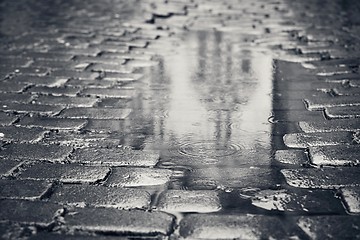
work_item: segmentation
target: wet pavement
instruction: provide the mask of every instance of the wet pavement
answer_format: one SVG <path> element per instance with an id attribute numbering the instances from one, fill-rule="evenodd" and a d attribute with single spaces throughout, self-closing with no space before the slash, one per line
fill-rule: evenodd
<path id="1" fill-rule="evenodd" d="M 84 2 L 73 0 L 41 3 L 34 1 L 1 1 L 0 38 L 1 43 L 0 70 L 0 135 L 1 139 L 0 162 L 0 236 L 4 239 L 353 239 L 360 238 L 359 225 L 360 184 L 359 171 L 359 80 L 358 12 L 360 5 L 355 1 L 304 1 L 300 2 L 263 0 L 255 2 L 243 0 L 221 1 L 200 0 L 178 1 L 144 0 L 131 1 L 113 0 Z"/>

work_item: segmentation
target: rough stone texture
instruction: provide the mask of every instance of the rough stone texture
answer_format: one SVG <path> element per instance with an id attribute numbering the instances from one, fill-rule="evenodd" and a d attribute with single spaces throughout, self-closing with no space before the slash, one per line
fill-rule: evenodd
<path id="1" fill-rule="evenodd" d="M 34 225 L 46 226 L 50 225 L 53 221 L 53 219 L 58 211 L 63 209 L 60 205 L 39 201 L 15 200 L 9 200 L 0 200 L 0 221 L 11 221 L 20 223 L 24 223 Z"/>
<path id="2" fill-rule="evenodd" d="M 134 89 L 128 89 L 114 88 L 110 89 L 96 88 L 89 88 L 82 91 L 82 94 L 91 96 L 107 98 L 108 97 L 114 98 L 129 99 L 133 98 L 135 94 L 136 93 Z"/>
<path id="3" fill-rule="evenodd" d="M 321 214 L 338 213 L 343 211 L 342 205 L 339 199 L 335 198 L 334 192 L 327 190 L 298 190 L 294 191 L 290 190 L 264 190 L 256 192 L 251 198 L 253 206 L 268 210 L 273 210 L 290 213 L 295 212 L 299 213 L 299 212 L 315 214 Z"/>
<path id="4" fill-rule="evenodd" d="M 37 104 L 50 105 L 56 105 L 70 107 L 93 107 L 98 101 L 98 99 L 94 98 L 71 97 L 59 96 L 47 96 L 41 95 L 36 98 L 36 99 L 32 101 Z"/>
<path id="5" fill-rule="evenodd" d="M 0 162 L 0 176 L 3 176 L 9 174 L 11 171 L 23 163 L 21 162 L 10 159 L 1 159 Z"/>
<path id="6" fill-rule="evenodd" d="M 33 128 L 34 127 L 40 127 L 46 129 L 68 130 L 78 130 L 84 127 L 87 123 L 87 121 L 82 119 L 63 119 L 47 117 L 29 117 L 25 116 L 27 117 L 21 118 L 21 119 L 16 125 Z"/>
<path id="7" fill-rule="evenodd" d="M 341 166 L 345 165 L 346 166 L 350 166 L 359 165 L 360 161 L 360 145 L 340 145 L 336 146 L 331 146 L 313 147 L 309 147 L 309 151 L 311 158 L 311 162 L 316 165 L 324 165 Z"/>
<path id="8" fill-rule="evenodd" d="M 349 96 L 331 97 L 327 97 L 319 98 L 305 99 L 308 109 L 312 111 L 317 110 L 322 110 L 326 108 L 330 108 L 335 107 L 335 108 L 342 107 L 346 106 L 344 107 L 355 105 L 359 106 L 360 104 L 359 98 L 355 96 Z"/>
<path id="9" fill-rule="evenodd" d="M 277 150 L 275 154 L 275 160 L 280 163 L 283 164 L 298 166 L 304 165 L 309 163 L 309 160 L 307 155 L 304 150 Z"/>
<path id="10" fill-rule="evenodd" d="M 165 169 L 145 168 L 128 168 L 118 167 L 116 168 L 112 168 L 112 171 L 106 183 L 108 186 L 117 187 L 121 186 L 122 187 L 134 187 L 145 186 L 164 185 L 168 183 L 170 179 L 170 177 L 174 174 L 173 171 Z"/>
<path id="11" fill-rule="evenodd" d="M 65 159 L 70 153 L 73 149 L 70 147 L 54 145 L 29 144 L 10 144 L 5 147 L 0 153 L 0 157 L 7 159 L 16 160 L 24 160 L 22 159 L 31 160 L 36 160 L 57 161 L 61 161 Z"/>
<path id="12" fill-rule="evenodd" d="M 128 117 L 132 110 L 130 109 L 105 108 L 70 108 L 63 110 L 59 116 L 59 117 L 64 118 L 79 118 L 106 119 L 116 119 L 120 120 L 124 119 Z"/>
<path id="13" fill-rule="evenodd" d="M 288 184 L 294 187 L 307 188 L 314 189 L 312 188 L 334 189 L 347 186 L 360 186 L 359 168 L 338 167 L 336 168 L 310 169 L 284 169 L 280 171 L 284 176 Z"/>
<path id="14" fill-rule="evenodd" d="M 17 121 L 17 117 L 13 115 L 5 113 L 6 112 L 0 112 L 0 124 L 1 126 L 5 125 L 9 125 L 15 121 L 16 119 Z"/>
<path id="15" fill-rule="evenodd" d="M 9 127 L 0 127 L 0 133 L 2 133 L 2 140 L 6 141 L 22 143 L 35 143 L 41 141 L 44 137 L 47 132 L 47 131 L 41 128 L 30 128 L 7 126 Z"/>
<path id="16" fill-rule="evenodd" d="M 65 225 L 72 229 L 76 229 L 90 231 L 112 232 L 122 234 L 144 234 L 145 236 L 162 234 L 165 235 L 172 232 L 173 217 L 164 213 L 154 212 L 148 212 L 136 210 L 129 211 L 123 210 L 100 208 L 86 208 L 82 209 L 75 209 L 74 214 L 68 213 L 65 217 Z"/>
<path id="17" fill-rule="evenodd" d="M 299 218 L 297 223 L 300 228 L 312 239 L 352 239 L 360 237 L 360 216 L 333 216 L 319 216 L 303 217 Z"/>
<path id="18" fill-rule="evenodd" d="M 207 215 L 196 214 L 192 215 L 189 215 L 180 221 L 180 236 L 190 239 L 277 239 L 290 238 L 289 232 L 285 230 L 284 225 L 285 225 L 279 218 L 267 216 L 255 215 Z"/>
<path id="19" fill-rule="evenodd" d="M 50 201 L 58 202 L 64 204 L 71 204 L 77 206 L 83 206 L 81 205 L 96 207 L 100 207 L 119 208 L 123 209 L 140 208 L 148 208 L 150 204 L 150 194 L 143 190 L 137 189 L 133 189 L 121 188 L 117 187 L 113 188 L 101 186 L 83 185 L 64 185 L 55 190 L 55 191 L 51 197 Z"/>
<path id="20" fill-rule="evenodd" d="M 220 200 L 216 191 L 206 190 L 198 190 L 194 191 L 182 190 L 168 190 L 160 196 L 160 199 L 158 204 L 158 208 L 163 211 L 170 212 L 197 212 L 202 213 L 219 211 L 221 208 Z"/>
<path id="21" fill-rule="evenodd" d="M 126 237 L 117 236 L 99 235 L 95 235 L 73 234 L 69 233 L 69 235 L 66 235 L 59 233 L 40 232 L 36 234 L 29 237 L 29 240 L 127 240 L 130 238 Z"/>
<path id="22" fill-rule="evenodd" d="M 286 134 L 284 137 L 284 142 L 288 147 L 295 148 L 306 148 L 310 146 L 323 146 L 330 145 L 351 144 L 354 139 L 353 133 L 351 132 L 325 132 L 323 133 L 298 133 Z"/>
<path id="23" fill-rule="evenodd" d="M 74 151 L 70 156 L 71 162 L 75 162 L 91 164 L 97 164 L 115 166 L 155 166 L 160 156 L 159 152 L 155 151 L 125 150 L 122 148 L 113 148 L 109 149 L 103 148 L 82 148 Z"/>
<path id="24" fill-rule="evenodd" d="M 8 103 L 5 105 L 0 105 L 0 110 L 7 112 L 27 113 L 35 113 L 47 115 L 54 115 L 59 113 L 63 108 L 64 107 L 58 106 L 54 106 L 35 104 L 22 104 L 12 103 Z"/>
<path id="25" fill-rule="evenodd" d="M 55 96 L 64 96 L 75 97 L 80 91 L 80 89 L 79 88 L 71 87 L 54 87 L 40 86 L 36 86 L 28 89 L 27 92 L 29 92 L 33 94 L 47 94 Z"/>
<path id="26" fill-rule="evenodd" d="M 341 188 L 341 190 L 340 190 L 342 198 L 345 203 L 347 209 L 349 213 L 355 214 L 359 214 L 360 212 L 360 188 L 359 186 L 357 187 L 349 187 Z"/>
<path id="27" fill-rule="evenodd" d="M 49 190 L 52 185 L 53 184 L 45 181 L 27 180 L 10 180 L 0 179 L 0 198 L 23 199 L 39 199 Z"/>
<path id="28" fill-rule="evenodd" d="M 102 180 L 106 177 L 110 170 L 109 168 L 103 167 L 96 167 L 98 166 L 91 167 L 73 164 L 58 164 L 40 163 L 31 166 L 27 168 L 21 172 L 19 177 L 23 179 L 46 180 L 58 180 L 65 183 L 93 183 Z"/>
<path id="29" fill-rule="evenodd" d="M 317 122 L 299 122 L 299 125 L 301 129 L 305 132 L 315 132 L 336 131 L 359 131 L 360 129 L 360 119 L 333 119 L 335 120 L 327 121 L 329 120 Z"/>
<path id="30" fill-rule="evenodd" d="M 325 109 L 325 113 L 328 118 L 333 119 L 355 118 L 359 118 L 360 116 L 360 107 L 358 106 L 345 106 L 343 107 L 328 107 Z"/>

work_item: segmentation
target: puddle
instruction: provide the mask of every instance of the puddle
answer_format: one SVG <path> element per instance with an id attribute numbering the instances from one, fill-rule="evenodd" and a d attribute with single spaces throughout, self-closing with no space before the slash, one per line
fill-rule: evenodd
<path id="1" fill-rule="evenodd" d="M 270 165 L 271 159 L 271 124 L 268 120 L 271 115 L 272 102 L 273 62 L 272 56 L 263 49 L 256 51 L 247 46 L 242 49 L 236 36 L 226 32 L 208 31 L 190 31 L 176 37 L 171 37 L 162 50 L 162 40 L 149 46 L 158 50 L 158 56 L 159 65 L 146 70 L 145 74 L 151 77 L 145 78 L 139 87 L 141 95 L 137 101 L 139 108 L 134 111 L 131 121 L 137 130 L 143 129 L 142 133 L 146 136 L 136 149 L 160 150 L 161 156 L 159 167 L 190 170 L 183 177 L 171 179 L 175 182 L 169 185 L 181 189 L 217 189 L 226 194 L 225 190 L 239 187 L 265 188 L 279 183 Z"/>

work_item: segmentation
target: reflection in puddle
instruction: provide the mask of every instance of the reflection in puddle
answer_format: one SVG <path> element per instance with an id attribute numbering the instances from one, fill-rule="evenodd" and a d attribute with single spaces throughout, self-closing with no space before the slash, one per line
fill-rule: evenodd
<path id="1" fill-rule="evenodd" d="M 153 125 L 143 147 L 147 149 L 162 149 L 162 156 L 160 166 L 173 167 L 186 165 L 189 169 L 203 169 L 212 166 L 210 170 L 192 171 L 187 178 L 180 179 L 179 185 L 191 189 L 202 189 L 200 182 L 210 182 L 222 187 L 235 186 L 237 182 L 245 182 L 251 184 L 246 187 L 261 187 L 266 181 L 271 185 L 276 183 L 271 178 L 270 162 L 271 146 L 271 124 L 267 121 L 271 113 L 272 103 L 271 99 L 273 66 L 271 57 L 265 53 L 253 51 L 249 48 L 241 47 L 235 43 L 237 38 L 227 33 L 208 31 L 186 33 L 182 40 L 175 39 L 170 46 L 163 46 L 162 59 L 159 68 L 155 69 L 148 83 L 151 89 L 142 89 L 145 99 L 142 105 L 142 115 L 148 115 L 149 122 Z M 197 178 L 196 172 L 200 173 L 202 179 Z M 259 179 L 248 180 L 243 178 L 255 178 Z"/>

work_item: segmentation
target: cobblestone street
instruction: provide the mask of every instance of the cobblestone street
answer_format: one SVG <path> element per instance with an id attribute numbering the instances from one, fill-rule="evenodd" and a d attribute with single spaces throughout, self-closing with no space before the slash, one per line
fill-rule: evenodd
<path id="1" fill-rule="evenodd" d="M 68 1 L 2 0 L 0 6 L 0 239 L 170 239 L 360 239 L 360 41 L 360 2 L 353 0 L 256 0 L 108 0 Z"/>

